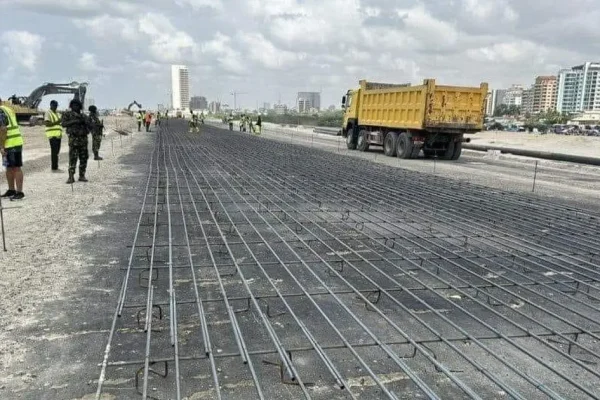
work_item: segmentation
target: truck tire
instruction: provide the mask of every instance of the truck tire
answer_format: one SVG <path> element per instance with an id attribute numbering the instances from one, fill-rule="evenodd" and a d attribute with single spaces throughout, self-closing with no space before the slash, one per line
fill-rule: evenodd
<path id="1" fill-rule="evenodd" d="M 421 148 L 417 146 L 414 146 L 413 149 L 412 153 L 411 158 L 415 159 L 418 158 L 419 155 L 421 151 Z"/>
<path id="2" fill-rule="evenodd" d="M 401 133 L 398 138 L 397 143 L 396 150 L 398 158 L 407 159 L 411 158 L 414 150 L 414 146 L 407 133 Z"/>
<path id="3" fill-rule="evenodd" d="M 450 141 L 447 146 L 445 151 L 441 154 L 439 158 L 443 160 L 452 160 L 456 146 L 454 145 L 457 144 L 453 141 Z"/>
<path id="4" fill-rule="evenodd" d="M 355 150 L 356 148 L 356 138 L 354 134 L 354 130 L 352 129 L 350 129 L 347 133 L 346 140 L 347 148 L 350 150 Z"/>
<path id="5" fill-rule="evenodd" d="M 462 142 L 456 142 L 454 147 L 454 151 L 451 159 L 453 160 L 457 160 L 460 158 L 462 151 Z"/>
<path id="6" fill-rule="evenodd" d="M 361 130 L 358 135 L 356 147 L 359 151 L 363 152 L 368 151 L 369 147 L 369 143 L 367 138 L 368 132 L 365 130 Z"/>
<path id="7" fill-rule="evenodd" d="M 387 156 L 392 157 L 396 156 L 398 135 L 396 132 L 391 132 L 386 135 L 384 142 L 384 154 Z"/>

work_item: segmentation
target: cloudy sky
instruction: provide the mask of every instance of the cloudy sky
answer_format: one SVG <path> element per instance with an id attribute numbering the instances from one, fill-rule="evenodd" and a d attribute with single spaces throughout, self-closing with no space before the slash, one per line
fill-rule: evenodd
<path id="1" fill-rule="evenodd" d="M 190 67 L 192 93 L 232 103 L 231 91 L 246 92 L 238 97 L 238 103 L 248 108 L 263 102 L 294 104 L 296 91 L 322 91 L 322 105 L 339 104 L 343 92 L 363 78 L 378 81 L 415 83 L 426 77 L 435 77 L 441 83 L 476 85 L 487 80 L 492 87 L 503 87 L 515 83 L 529 84 L 536 75 L 555 74 L 559 68 L 600 59 L 600 7 L 597 0 L 331 0 L 0 0 L 2 10 L 0 68 L 0 98 L 13 94 L 24 95 L 43 82 L 90 81 L 90 97 L 101 107 L 122 107 L 134 99 L 148 106 L 169 102 L 170 63 L 184 63 Z"/>

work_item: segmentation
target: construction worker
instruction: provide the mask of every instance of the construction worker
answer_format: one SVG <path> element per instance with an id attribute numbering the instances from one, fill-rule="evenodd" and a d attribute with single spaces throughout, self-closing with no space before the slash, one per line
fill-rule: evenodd
<path id="1" fill-rule="evenodd" d="M 151 121 L 152 119 L 152 115 L 149 110 L 148 112 L 147 110 L 145 117 L 144 117 L 146 132 L 150 132 Z"/>
<path id="2" fill-rule="evenodd" d="M 194 112 L 190 110 L 191 114 L 191 117 L 189 123 L 189 131 L 190 133 L 195 132 L 199 132 L 198 115 L 196 114 L 194 114 Z"/>
<path id="3" fill-rule="evenodd" d="M 92 105 L 88 108 L 91 127 L 90 125 L 92 136 L 92 148 L 94 156 L 94 160 L 98 161 L 104 159 L 99 156 L 99 150 L 101 145 L 103 134 L 104 126 L 103 121 L 99 119 L 98 115 L 97 106 Z"/>
<path id="4" fill-rule="evenodd" d="M 136 116 L 137 123 L 138 127 L 138 132 L 141 132 L 141 128 L 144 116 L 143 115 L 142 111 L 140 110 Z"/>
<path id="5" fill-rule="evenodd" d="M 247 119 L 248 129 L 250 133 L 255 133 L 254 126 L 252 122 L 252 120 L 251 116 L 248 116 Z"/>
<path id="6" fill-rule="evenodd" d="M 256 125 L 258 129 L 258 134 L 260 135 L 262 132 L 262 122 L 261 117 L 262 116 L 258 115 Z"/>
<path id="7" fill-rule="evenodd" d="M 45 133 L 49 141 L 51 152 L 51 168 L 52 172 L 59 172 L 59 156 L 61 147 L 61 143 L 63 131 L 61 125 L 61 118 L 57 112 L 58 102 L 53 99 L 50 103 L 50 109 L 44 114 Z"/>
<path id="8" fill-rule="evenodd" d="M 88 182 L 85 175 L 87 167 L 87 162 L 89 157 L 88 148 L 88 136 L 91 124 L 87 116 L 82 113 L 82 104 L 78 99 L 73 99 L 69 104 L 70 111 L 65 112 L 62 118 L 62 125 L 66 130 L 69 141 L 69 177 L 66 183 L 71 184 L 75 182 L 74 177 L 77 165 L 79 159 L 79 182 Z"/>
<path id="9" fill-rule="evenodd" d="M 233 124 L 234 118 L 232 113 L 231 112 L 227 118 L 227 121 L 229 126 L 229 130 L 232 131 L 233 131 Z"/>
<path id="10" fill-rule="evenodd" d="M 161 115 L 159 111 L 158 110 L 155 120 L 155 127 L 156 127 L 160 125 L 160 121 Z"/>
<path id="11" fill-rule="evenodd" d="M 2 155 L 3 163 L 6 169 L 6 177 L 8 185 L 8 189 L 1 197 L 13 200 L 20 200 L 24 198 L 23 187 L 22 156 L 23 140 L 15 113 L 12 109 L 6 106 L 0 106 L 0 154 Z"/>

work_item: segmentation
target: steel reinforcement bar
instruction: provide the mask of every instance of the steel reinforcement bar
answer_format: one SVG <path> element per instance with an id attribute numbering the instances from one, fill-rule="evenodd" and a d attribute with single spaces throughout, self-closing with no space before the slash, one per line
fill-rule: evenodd
<path id="1" fill-rule="evenodd" d="M 109 393 L 121 398 L 263 398 L 378 398 L 483 399 L 508 397 L 518 399 L 600 399 L 600 271 L 597 265 L 600 242 L 600 213 L 521 194 L 511 193 L 379 165 L 328 152 L 204 126 L 200 133 L 188 133 L 186 122 L 173 119 L 157 133 L 144 187 L 142 205 L 132 242 L 100 372 L 96 398 Z"/>

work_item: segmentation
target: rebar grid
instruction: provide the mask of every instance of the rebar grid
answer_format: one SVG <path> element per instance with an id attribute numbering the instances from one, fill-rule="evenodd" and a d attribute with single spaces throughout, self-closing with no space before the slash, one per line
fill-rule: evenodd
<path id="1" fill-rule="evenodd" d="M 199 398 L 452 398 L 582 399 L 600 397 L 600 272 L 597 267 L 600 215 L 529 196 L 499 191 L 429 175 L 385 167 L 323 151 L 205 127 L 201 134 L 188 134 L 184 123 L 172 121 L 157 134 L 137 226 L 102 366 L 96 397 L 106 393 L 164 399 Z"/>

